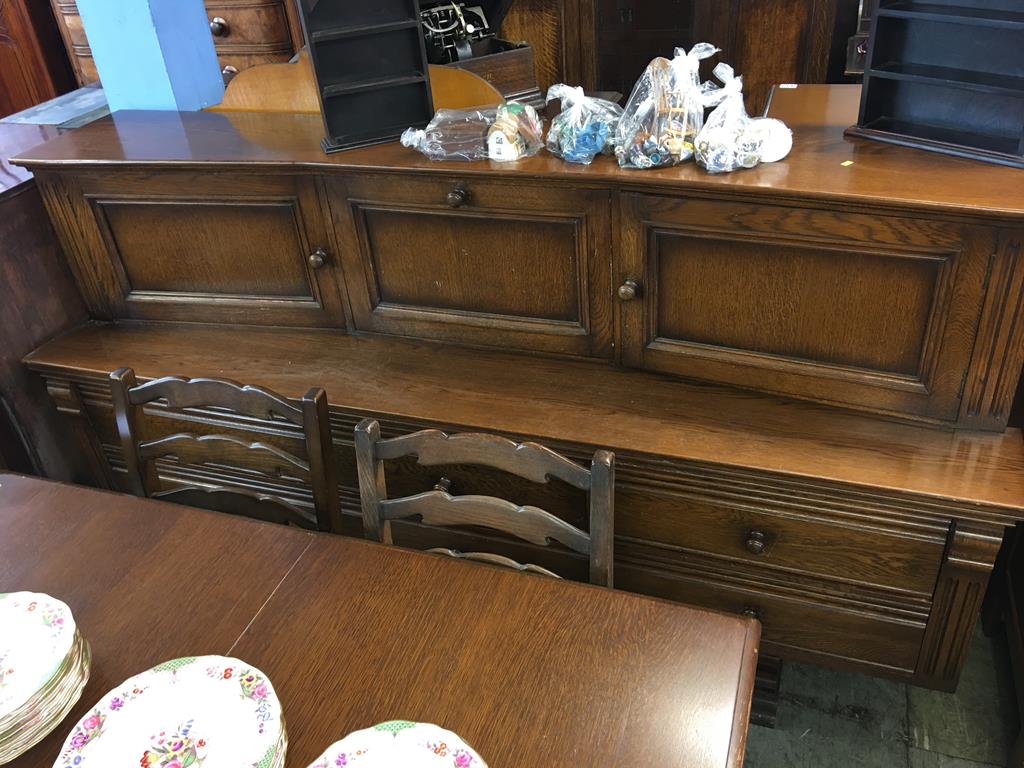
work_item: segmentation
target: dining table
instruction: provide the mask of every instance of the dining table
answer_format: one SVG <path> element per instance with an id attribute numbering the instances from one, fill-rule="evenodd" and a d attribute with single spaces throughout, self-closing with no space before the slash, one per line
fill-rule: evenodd
<path id="1" fill-rule="evenodd" d="M 662 768 L 723 768 L 743 765 L 761 629 L 757 621 L 628 593 L 335 535 L 316 533 L 132 496 L 0 472 L 0 592 L 41 591 L 65 601 L 92 650 L 91 676 L 78 703 L 51 735 L 10 764 L 11 768 L 51 768 L 70 729 L 101 696 L 129 677 L 173 658 L 217 654 L 241 659 L 268 675 L 281 700 L 288 733 L 287 768 L 306 768 L 332 743 L 350 732 L 393 719 L 435 723 L 462 736 L 492 768 L 547 768 L 646 765 Z"/>

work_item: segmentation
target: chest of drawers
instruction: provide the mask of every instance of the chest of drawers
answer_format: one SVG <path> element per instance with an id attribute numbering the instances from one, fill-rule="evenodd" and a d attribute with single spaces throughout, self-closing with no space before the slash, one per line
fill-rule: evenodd
<path id="1" fill-rule="evenodd" d="M 209 0 L 205 3 L 210 21 L 210 28 L 225 79 L 229 80 L 237 72 L 256 65 L 286 62 L 303 46 L 301 24 L 292 3 L 287 0 Z M 99 79 L 79 12 L 75 0 L 50 0 L 80 86 Z"/>

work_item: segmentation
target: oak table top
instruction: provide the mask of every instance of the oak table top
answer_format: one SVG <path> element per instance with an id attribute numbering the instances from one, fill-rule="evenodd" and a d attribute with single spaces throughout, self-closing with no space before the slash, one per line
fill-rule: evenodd
<path id="1" fill-rule="evenodd" d="M 605 765 L 627 759 L 632 764 L 693 768 L 742 765 L 760 632 L 757 622 L 571 582 L 535 577 L 347 538 L 308 533 L 122 495 L 0 473 L 0 591 L 43 590 L 68 602 L 93 650 L 93 673 L 80 702 L 55 733 L 10 766 L 14 768 L 49 768 L 69 727 L 92 703 L 120 681 L 161 661 L 181 656 L 220 653 L 239 657 L 268 673 L 282 699 L 289 732 L 288 768 L 304 768 L 327 746 L 350 731 L 395 718 L 435 722 L 458 732 L 495 766 Z"/>

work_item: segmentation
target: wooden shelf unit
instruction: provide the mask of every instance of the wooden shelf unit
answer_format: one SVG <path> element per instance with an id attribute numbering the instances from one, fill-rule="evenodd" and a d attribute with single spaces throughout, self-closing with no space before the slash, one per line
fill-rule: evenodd
<path id="1" fill-rule="evenodd" d="M 434 115 L 418 0 L 386 0 L 375 3 L 358 3 L 303 0 L 300 4 L 306 36 L 316 77 L 326 133 L 322 146 L 325 151 L 331 152 L 393 140 L 409 127 L 423 127 Z"/>
<path id="2" fill-rule="evenodd" d="M 939 3 L 910 0 L 882 0 L 876 13 L 864 81 L 860 117 L 850 133 L 868 138 L 1017 167 L 1024 167 L 1024 57 L 1024 12 L 1011 9 L 1009 0 L 978 0 L 971 5 L 951 2 Z"/>

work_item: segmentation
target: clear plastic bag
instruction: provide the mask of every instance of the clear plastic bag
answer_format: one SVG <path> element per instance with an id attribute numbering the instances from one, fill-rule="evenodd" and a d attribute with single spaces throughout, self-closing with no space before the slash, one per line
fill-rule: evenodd
<path id="1" fill-rule="evenodd" d="M 491 160 L 502 162 L 513 161 L 536 155 L 544 146 L 543 121 L 532 106 L 513 101 L 499 107 L 496 114 L 495 121 L 488 131 L 488 155 Z"/>
<path id="2" fill-rule="evenodd" d="M 561 111 L 553 120 L 547 138 L 547 149 L 553 154 L 569 162 L 589 165 L 598 154 L 613 154 L 615 133 L 623 112 L 622 107 L 610 101 L 586 96 L 582 88 L 557 83 L 548 90 L 547 101 L 561 100 Z"/>
<path id="3" fill-rule="evenodd" d="M 615 142 L 615 150 L 620 166 L 627 168 L 650 168 L 676 165 L 693 157 L 695 138 L 703 126 L 704 112 L 704 94 L 699 78 L 699 62 L 717 53 L 719 49 L 708 43 L 698 43 L 688 52 L 682 48 L 677 48 L 673 59 L 658 58 L 651 62 L 634 88 L 619 124 Z"/>
<path id="4" fill-rule="evenodd" d="M 696 162 L 710 173 L 730 172 L 743 168 L 752 168 L 763 162 L 775 162 L 787 156 L 792 147 L 792 132 L 780 120 L 765 118 L 750 118 L 745 108 L 742 89 L 742 80 L 727 63 L 719 63 L 713 73 L 723 83 L 722 87 L 706 91 L 705 104 L 716 107 L 697 136 L 696 149 Z"/>
<path id="5" fill-rule="evenodd" d="M 401 142 L 404 146 L 418 150 L 432 160 L 479 160 L 488 158 L 488 134 L 497 117 L 498 107 L 455 110 L 447 109 L 439 110 L 425 129 L 408 128 L 402 135 Z"/>

